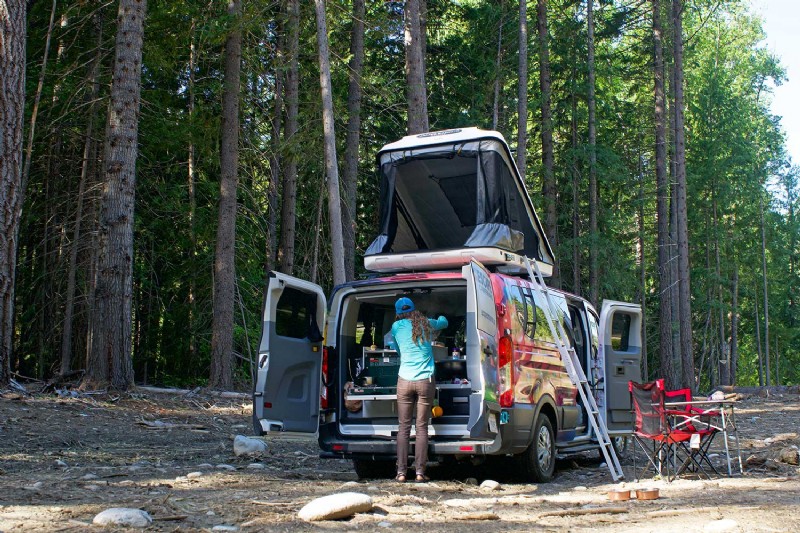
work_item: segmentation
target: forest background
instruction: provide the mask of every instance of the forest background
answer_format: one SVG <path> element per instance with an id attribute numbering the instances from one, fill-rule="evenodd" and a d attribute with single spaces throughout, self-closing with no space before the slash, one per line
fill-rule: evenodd
<path id="1" fill-rule="evenodd" d="M 531 5 L 505 0 L 316 1 L 148 1 L 126 0 L 116 2 L 3 0 L 4 33 L 15 9 L 27 11 L 23 157 L 18 158 L 22 188 L 16 268 L 10 329 L 4 328 L 0 377 L 45 379 L 86 369 L 97 383 L 232 386 L 248 387 L 259 336 L 266 273 L 274 268 L 331 288 L 338 254 L 332 214 L 341 215 L 346 279 L 364 275 L 361 256 L 377 230 L 378 181 L 374 165 L 377 149 L 409 132 L 473 126 L 499 130 L 517 149 L 517 160 L 559 260 L 555 285 L 599 303 L 605 298 L 640 302 L 644 308 L 645 374 L 652 377 L 683 363 L 693 374 L 673 377 L 704 391 L 718 384 L 784 384 L 800 382 L 798 170 L 787 155 L 780 119 L 769 112 L 770 89 L 785 78 L 779 61 L 764 47 L 762 23 L 745 0 L 589 0 L 539 0 Z M 123 329 L 130 375 L 115 383 L 107 368 L 96 373 L 98 336 L 104 333 L 98 279 L 111 268 L 104 262 L 108 237 L 109 150 L 118 145 L 109 111 L 118 82 L 139 67 L 140 95 L 130 116 L 139 132 L 129 193 L 132 255 L 122 258 L 131 270 L 128 314 L 111 312 Z M 136 49 L 136 17 L 123 14 L 125 6 L 139 9 L 140 60 L 134 55 L 131 70 L 117 70 L 126 50 Z M 221 245 L 230 248 L 230 286 L 220 289 Z M 334 141 L 341 163 L 341 202 L 327 177 L 339 182 L 339 164 L 329 157 Z M 321 50 L 329 47 L 331 93 L 327 93 Z M 326 122 L 326 93 L 334 112 Z M 687 253 L 681 258 L 681 227 Z"/>

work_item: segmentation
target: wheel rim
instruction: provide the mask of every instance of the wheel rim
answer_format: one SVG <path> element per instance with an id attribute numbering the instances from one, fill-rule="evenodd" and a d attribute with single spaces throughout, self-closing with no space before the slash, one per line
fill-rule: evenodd
<path id="1" fill-rule="evenodd" d="M 543 471 L 547 471 L 548 470 L 552 460 L 552 441 L 550 433 L 546 427 L 542 426 L 539 430 L 537 438 L 537 459 L 540 466 Z"/>
<path id="2" fill-rule="evenodd" d="M 621 436 L 613 438 L 613 442 L 615 450 L 618 456 L 621 456 L 625 454 L 627 443 L 627 437 Z"/>

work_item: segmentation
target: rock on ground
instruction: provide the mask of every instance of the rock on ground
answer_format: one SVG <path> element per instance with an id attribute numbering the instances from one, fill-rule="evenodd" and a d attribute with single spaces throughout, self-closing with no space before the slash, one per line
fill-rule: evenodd
<path id="1" fill-rule="evenodd" d="M 250 455 L 259 455 L 267 451 L 267 446 L 264 441 L 242 435 L 237 435 L 234 439 L 233 447 L 235 456 Z"/>
<path id="2" fill-rule="evenodd" d="M 97 525 L 112 525 L 134 527 L 142 528 L 149 526 L 152 522 L 151 516 L 146 512 L 139 509 L 123 508 L 109 508 L 94 516 L 93 523 Z"/>
<path id="3" fill-rule="evenodd" d="M 298 513 L 298 517 L 306 521 L 311 521 L 334 520 L 348 517 L 360 512 L 367 512 L 371 510 L 373 506 L 372 498 L 365 494 L 350 492 L 329 495 L 313 500 L 304 506 Z"/>

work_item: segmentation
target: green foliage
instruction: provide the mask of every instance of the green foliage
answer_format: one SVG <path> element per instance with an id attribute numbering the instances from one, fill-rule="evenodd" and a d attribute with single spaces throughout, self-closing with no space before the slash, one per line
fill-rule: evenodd
<path id="1" fill-rule="evenodd" d="M 776 58 L 762 46 L 763 30 L 745 0 L 694 3 L 685 10 L 687 162 L 695 351 L 702 389 L 718 383 L 717 362 L 729 345 L 732 314 L 739 313 L 739 384 L 758 384 L 758 343 L 764 348 L 761 223 L 763 199 L 773 382 L 800 382 L 800 243 L 798 170 L 789 164 L 779 120 L 769 112 L 769 89 L 786 76 Z M 150 0 L 146 23 L 136 202 L 133 310 L 134 363 L 137 381 L 184 386 L 206 383 L 210 361 L 212 285 L 219 189 L 219 149 L 223 47 L 233 22 L 220 2 Z M 599 244 L 601 297 L 645 302 L 649 369 L 658 368 L 658 311 L 654 160 L 651 4 L 596 2 L 597 158 L 600 193 L 599 234 L 588 233 L 587 67 L 585 1 L 548 1 L 559 240 L 556 248 L 565 289 L 588 294 L 588 245 Z M 115 5 L 60 1 L 40 108 L 20 242 L 17 300 L 16 372 L 44 377 L 58 370 L 70 249 L 79 247 L 73 342 L 73 368 L 83 367 L 90 321 L 97 209 L 102 183 L 103 134 L 115 31 Z M 284 20 L 281 2 L 243 2 L 240 155 L 236 255 L 237 283 L 234 342 L 239 383 L 249 382 L 249 358 L 259 345 L 264 279 L 276 251 L 268 249 L 272 156 L 298 155 L 296 276 L 310 279 L 316 255 L 318 284 L 330 288 L 327 215 L 317 228 L 318 204 L 325 197 L 321 113 L 313 5 L 301 1 L 299 131 L 293 139 L 273 140 L 276 78 L 287 69 L 277 56 Z M 512 142 L 516 135 L 518 5 L 498 0 L 428 0 L 426 71 L 431 129 L 492 125 L 495 82 L 499 82 L 499 130 Z M 378 188 L 373 162 L 379 147 L 405 134 L 405 88 L 402 2 L 367 2 L 357 222 L 357 263 L 376 232 Z M 339 161 L 344 149 L 352 20 L 350 1 L 327 1 Z M 529 9 L 529 193 L 542 213 L 538 67 L 535 9 Z M 85 136 L 91 113 L 89 66 L 100 46 L 100 102 L 96 114 L 80 238 L 73 242 Z M 51 5 L 36 1 L 30 6 L 27 94 L 35 94 Z M 188 170 L 189 146 L 195 151 L 193 197 Z M 738 270 L 738 309 L 733 310 L 734 270 Z M 194 70 L 190 73 L 190 46 L 198 51 Z M 761 339 L 755 338 L 756 305 L 759 310 Z"/>

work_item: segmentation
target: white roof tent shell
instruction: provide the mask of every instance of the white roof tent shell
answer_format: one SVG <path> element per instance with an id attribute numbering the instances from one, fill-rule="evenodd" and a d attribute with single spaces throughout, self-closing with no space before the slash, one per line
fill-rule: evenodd
<path id="1" fill-rule="evenodd" d="M 365 268 L 378 272 L 451 268 L 468 263 L 472 257 L 511 273 L 525 272 L 522 254 L 537 260 L 544 275 L 551 275 L 554 262 L 552 251 L 506 142 L 500 133 L 471 127 L 407 136 L 382 148 L 377 157 L 380 171 L 380 233 L 365 252 Z"/>

